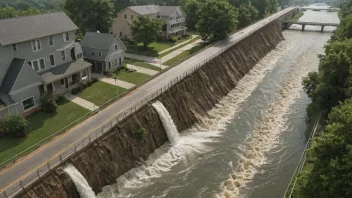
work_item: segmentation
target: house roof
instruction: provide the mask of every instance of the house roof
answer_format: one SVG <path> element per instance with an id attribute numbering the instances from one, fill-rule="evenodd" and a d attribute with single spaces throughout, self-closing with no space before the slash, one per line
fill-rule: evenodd
<path id="1" fill-rule="evenodd" d="M 168 16 L 174 13 L 180 6 L 167 6 L 149 5 L 143 5 L 141 6 L 133 6 L 127 7 L 130 9 L 141 15 L 146 15 L 159 13 L 162 16 Z"/>
<path id="2" fill-rule="evenodd" d="M 127 49 L 121 40 L 117 37 L 112 34 L 103 33 L 87 32 L 81 42 L 82 50 L 83 48 L 85 58 L 87 58 L 97 60 L 105 60 L 108 55 L 109 57 L 109 51 L 112 45 L 116 43 L 118 46 L 118 50 L 116 51 L 110 51 L 110 55 L 111 54 L 114 53 L 118 53 Z M 101 50 L 102 54 L 101 58 L 98 55 L 98 51 L 95 50 Z M 92 55 L 93 51 L 95 55 Z"/>
<path id="3" fill-rule="evenodd" d="M 69 31 L 77 30 L 78 28 L 67 15 L 63 12 L 56 13 L 52 13 L 22 17 L 13 18 L 0 20 L 0 42 L 3 46 L 6 45 L 22 42 L 51 35 L 57 34 Z"/>
<path id="4" fill-rule="evenodd" d="M 133 6 L 127 7 L 130 9 L 141 15 L 146 15 L 156 13 L 160 12 L 159 11 L 159 6 L 153 5 L 143 5 L 141 6 Z"/>
<path id="5" fill-rule="evenodd" d="M 35 72 L 27 62 L 26 60 L 14 58 L 7 72 L 4 79 L 0 89 L 0 92 L 8 94 L 12 92 L 28 86 L 38 85 L 41 84 L 41 79 L 39 75 Z"/>
<path id="6" fill-rule="evenodd" d="M 71 74 L 73 74 L 88 67 L 92 65 L 92 64 L 79 59 L 75 61 L 58 66 L 55 67 L 40 74 L 44 83 L 49 83 L 63 78 Z"/>

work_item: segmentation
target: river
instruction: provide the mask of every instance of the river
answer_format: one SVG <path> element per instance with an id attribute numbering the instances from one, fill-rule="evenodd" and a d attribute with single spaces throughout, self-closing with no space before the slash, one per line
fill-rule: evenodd
<path id="1" fill-rule="evenodd" d="M 297 31 L 301 26 L 293 26 L 288 30 L 283 32 L 285 39 L 270 53 L 257 64 L 250 73 L 242 79 L 236 89 L 232 90 L 218 105 L 209 112 L 209 116 L 201 118 L 200 122 L 190 129 L 182 132 L 178 143 L 173 146 L 166 144 L 156 150 L 142 166 L 134 169 L 119 178 L 116 184 L 104 187 L 103 191 L 97 197 L 106 198 L 111 197 L 156 198 L 160 197 L 177 198 L 181 197 L 188 198 L 222 197 L 279 198 L 283 196 L 305 146 L 306 114 L 305 110 L 310 101 L 302 89 L 301 80 L 309 71 L 317 71 L 319 60 L 316 54 L 322 54 L 324 45 L 330 37 L 332 33 L 319 33 L 320 27 L 312 27 L 306 26 L 306 32 Z M 306 11 L 304 16 L 299 20 L 308 21 L 338 22 L 337 13 Z M 325 30 L 331 31 L 334 29 L 325 27 Z"/>

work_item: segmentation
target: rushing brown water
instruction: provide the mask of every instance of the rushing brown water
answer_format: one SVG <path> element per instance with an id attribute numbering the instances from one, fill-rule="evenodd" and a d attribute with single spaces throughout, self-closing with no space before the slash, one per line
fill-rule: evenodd
<path id="1" fill-rule="evenodd" d="M 310 71 L 317 70 L 319 60 L 317 54 L 323 53 L 323 47 L 332 34 L 328 33 L 313 32 L 321 28 L 307 26 L 305 32 L 289 30 L 283 33 L 285 39 L 270 53 L 264 58 L 240 81 L 238 86 L 222 99 L 220 103 L 210 111 L 208 117 L 204 117 L 192 128 L 181 133 L 178 142 L 173 146 L 166 144 L 154 152 L 145 164 L 130 171 L 118 179 L 116 185 L 106 186 L 103 191 L 97 197 L 132 197 L 136 198 L 165 197 L 248 197 L 281 198 L 284 193 L 306 143 L 305 130 L 306 106 L 311 102 L 301 88 L 301 79 Z M 301 20 L 312 21 L 338 22 L 337 13 L 306 11 Z M 291 29 L 300 29 L 300 27 L 292 26 Z"/>

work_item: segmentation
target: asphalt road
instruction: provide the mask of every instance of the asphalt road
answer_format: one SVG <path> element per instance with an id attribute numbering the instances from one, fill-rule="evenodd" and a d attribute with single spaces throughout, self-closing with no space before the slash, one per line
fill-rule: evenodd
<path id="1" fill-rule="evenodd" d="M 154 92 L 170 82 L 170 81 L 195 67 L 223 49 L 231 46 L 267 24 L 268 23 L 278 18 L 294 8 L 288 8 L 284 10 L 258 22 L 232 35 L 227 39 L 219 42 L 185 61 L 150 81 L 123 98 L 119 100 L 86 121 L 67 132 L 61 137 L 44 145 L 44 149 L 40 149 L 21 161 L 19 161 L 7 170 L 2 172 L 0 176 L 0 193 L 9 185 L 19 181 L 21 177 L 29 172 L 36 171 L 36 167 L 44 163 L 59 152 L 71 145 L 85 136 L 95 131 L 98 127 L 107 123 L 125 110 L 146 98 L 150 94 Z"/>

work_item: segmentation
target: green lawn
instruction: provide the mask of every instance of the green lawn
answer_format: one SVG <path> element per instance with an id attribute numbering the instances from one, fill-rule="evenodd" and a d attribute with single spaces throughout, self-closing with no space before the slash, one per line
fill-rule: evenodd
<path id="1" fill-rule="evenodd" d="M 169 60 L 164 63 L 163 64 L 163 65 L 172 66 L 179 63 L 189 56 L 204 48 L 206 45 L 207 47 L 207 43 L 202 43 L 200 44 L 195 46 L 189 50 L 185 51 L 180 54 Z"/>
<path id="2" fill-rule="evenodd" d="M 131 65 L 139 66 L 145 68 L 154 70 L 159 71 L 161 70 L 160 67 L 158 67 L 154 65 L 148 64 L 148 63 L 133 59 L 125 58 L 125 62 L 128 64 L 133 64 Z"/>
<path id="3" fill-rule="evenodd" d="M 181 45 L 171 50 L 165 52 L 161 54 L 159 54 L 158 58 L 160 58 L 166 56 L 166 55 L 171 53 L 176 50 L 181 48 L 191 43 L 192 43 L 201 38 L 201 36 L 196 36 L 196 37 L 190 40 L 184 44 Z"/>
<path id="4" fill-rule="evenodd" d="M 29 133 L 27 137 L 18 139 L 8 138 L 0 138 L 0 163 L 2 163 L 32 146 L 48 137 L 54 133 L 65 127 L 88 113 L 90 111 L 82 107 L 67 100 L 63 100 L 63 101 L 59 103 L 56 113 L 49 113 L 42 111 L 35 113 L 28 118 L 29 123 L 30 121 L 29 130 L 28 128 Z"/>
<path id="5" fill-rule="evenodd" d="M 149 45 L 147 49 L 144 48 L 142 43 L 139 43 L 136 45 L 131 44 L 127 42 L 124 42 L 125 46 L 127 47 L 127 51 L 126 52 L 128 53 L 141 55 L 154 57 L 158 57 L 159 55 L 158 53 L 173 46 L 185 41 L 189 40 L 192 37 L 188 37 L 190 38 L 179 40 L 178 39 L 175 43 L 168 41 L 164 41 L 154 42 L 150 44 Z"/>
<path id="6" fill-rule="evenodd" d="M 99 106 L 100 106 L 107 102 L 118 95 L 126 91 L 127 90 L 121 87 L 117 87 L 113 85 L 100 81 L 95 83 L 91 86 L 85 89 L 81 92 L 77 94 L 76 95 Z"/>
<path id="7" fill-rule="evenodd" d="M 124 81 L 131 83 L 136 84 L 136 85 L 142 82 L 151 77 L 151 76 L 148 75 L 143 73 L 133 72 L 119 71 L 116 76 L 117 76 L 118 79 Z"/>

